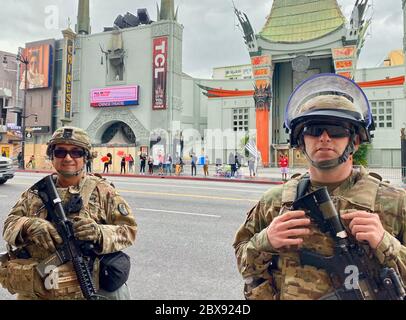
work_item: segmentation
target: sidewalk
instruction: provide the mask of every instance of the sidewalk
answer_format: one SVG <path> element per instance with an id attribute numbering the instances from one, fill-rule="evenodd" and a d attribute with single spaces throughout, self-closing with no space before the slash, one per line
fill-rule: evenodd
<path id="1" fill-rule="evenodd" d="M 184 172 L 179 176 L 177 176 L 173 173 L 170 175 L 159 175 L 155 169 L 154 174 L 150 176 L 147 172 L 145 175 L 140 175 L 137 170 L 135 174 L 120 174 L 115 172 L 111 173 L 103 173 L 99 172 L 102 176 L 109 177 L 123 177 L 136 178 L 159 179 L 186 180 L 208 181 L 221 182 L 253 183 L 256 184 L 276 184 L 274 185 L 282 184 L 281 175 L 278 168 L 264 168 L 258 169 L 258 176 L 254 177 L 250 177 L 248 168 L 244 167 L 239 170 L 240 175 L 236 177 L 224 177 L 215 175 L 216 169 L 215 165 L 209 166 L 209 176 L 205 177 L 201 166 L 197 166 L 197 175 L 192 177 L 191 174 L 191 169 L 187 164 L 184 168 Z M 35 173 L 43 173 L 50 174 L 54 172 L 50 170 L 35 170 L 30 169 L 26 170 L 16 169 L 16 172 Z"/>
<path id="2" fill-rule="evenodd" d="M 140 178 L 161 179 L 184 180 L 193 180 L 208 181 L 248 183 L 267 184 L 283 184 L 280 169 L 276 167 L 266 168 L 258 168 L 258 173 L 256 177 L 250 177 L 248 167 L 242 167 L 239 171 L 239 175 L 236 177 L 231 177 L 215 176 L 216 169 L 215 165 L 209 165 L 209 176 L 205 178 L 203 171 L 202 166 L 197 166 L 197 176 L 192 178 L 190 165 L 185 165 L 184 172 L 179 176 L 174 175 L 176 174 L 159 176 L 156 170 L 154 170 L 154 175 L 140 175 L 136 167 L 136 173 L 123 175 L 115 172 L 107 174 L 99 173 L 103 176 L 109 177 L 125 177 Z M 368 168 L 369 171 L 377 173 L 386 181 L 395 186 L 405 188 L 406 186 L 402 181 L 400 168 Z M 308 170 L 305 168 L 289 168 L 288 178 L 294 174 L 299 173 L 303 174 Z M 22 170 L 16 169 L 16 172 L 51 173 L 54 171 L 44 170 Z"/>

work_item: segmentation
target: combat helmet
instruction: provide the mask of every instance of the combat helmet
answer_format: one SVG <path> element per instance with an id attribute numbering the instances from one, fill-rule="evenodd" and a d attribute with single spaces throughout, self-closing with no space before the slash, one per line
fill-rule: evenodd
<path id="1" fill-rule="evenodd" d="M 87 160 L 91 155 L 91 141 L 87 133 L 82 129 L 75 127 L 61 127 L 55 131 L 52 137 L 48 143 L 47 152 L 48 157 L 52 158 L 52 153 L 55 145 L 60 144 L 65 144 L 77 146 L 82 148 L 85 150 Z"/>
<path id="2" fill-rule="evenodd" d="M 289 136 L 289 140 L 291 147 L 300 147 L 305 151 L 304 144 L 303 133 L 303 129 L 305 125 L 325 123 L 332 123 L 338 125 L 350 125 L 352 132 L 349 143 L 342 156 L 337 159 L 317 163 L 312 161 L 305 152 L 305 155 L 311 162 L 315 166 L 321 169 L 327 169 L 332 168 L 346 161 L 350 155 L 354 153 L 354 145 L 357 134 L 360 139 L 360 143 L 370 143 L 372 138 L 371 131 L 374 130 L 374 124 L 369 103 L 365 94 L 357 84 L 348 78 L 332 73 L 325 73 L 313 76 L 304 81 L 294 90 L 289 99 L 285 112 L 285 121 L 284 126 Z"/>

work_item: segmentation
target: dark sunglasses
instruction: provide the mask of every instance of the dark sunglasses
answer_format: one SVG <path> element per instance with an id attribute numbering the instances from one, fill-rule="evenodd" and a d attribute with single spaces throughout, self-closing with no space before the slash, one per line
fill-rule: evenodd
<path id="1" fill-rule="evenodd" d="M 76 149 L 71 150 L 61 149 L 55 149 L 53 152 L 55 158 L 58 158 L 63 159 L 69 154 L 71 158 L 76 159 L 81 158 L 85 156 L 85 152 L 84 150 Z"/>
<path id="2" fill-rule="evenodd" d="M 313 125 L 305 126 L 303 130 L 303 135 L 307 135 L 315 137 L 318 137 L 322 135 L 324 131 L 326 131 L 329 137 L 332 138 L 339 138 L 350 137 L 352 133 L 352 130 L 341 126 L 336 125 L 324 124 L 315 124 Z"/>

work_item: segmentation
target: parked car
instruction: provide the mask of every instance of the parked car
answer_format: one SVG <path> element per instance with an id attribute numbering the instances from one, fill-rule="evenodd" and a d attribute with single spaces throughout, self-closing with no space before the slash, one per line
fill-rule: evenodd
<path id="1" fill-rule="evenodd" d="M 6 183 L 6 181 L 13 178 L 15 173 L 12 160 L 8 158 L 0 156 L 0 185 Z"/>

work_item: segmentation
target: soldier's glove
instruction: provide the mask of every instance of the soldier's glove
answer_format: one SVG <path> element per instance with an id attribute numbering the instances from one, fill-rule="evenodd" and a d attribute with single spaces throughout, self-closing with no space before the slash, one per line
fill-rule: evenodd
<path id="1" fill-rule="evenodd" d="M 31 218 L 25 222 L 23 226 L 22 233 L 22 237 L 32 242 L 36 245 L 45 249 L 51 252 L 56 252 L 55 244 L 62 244 L 63 240 L 62 239 L 53 225 L 49 221 L 39 218 Z"/>
<path id="2" fill-rule="evenodd" d="M 96 244 L 100 243 L 102 235 L 100 226 L 96 223 L 93 219 L 79 216 L 77 216 L 73 218 L 73 227 L 75 235 L 75 236 L 78 240 L 85 241 L 90 241 L 96 243 Z"/>

